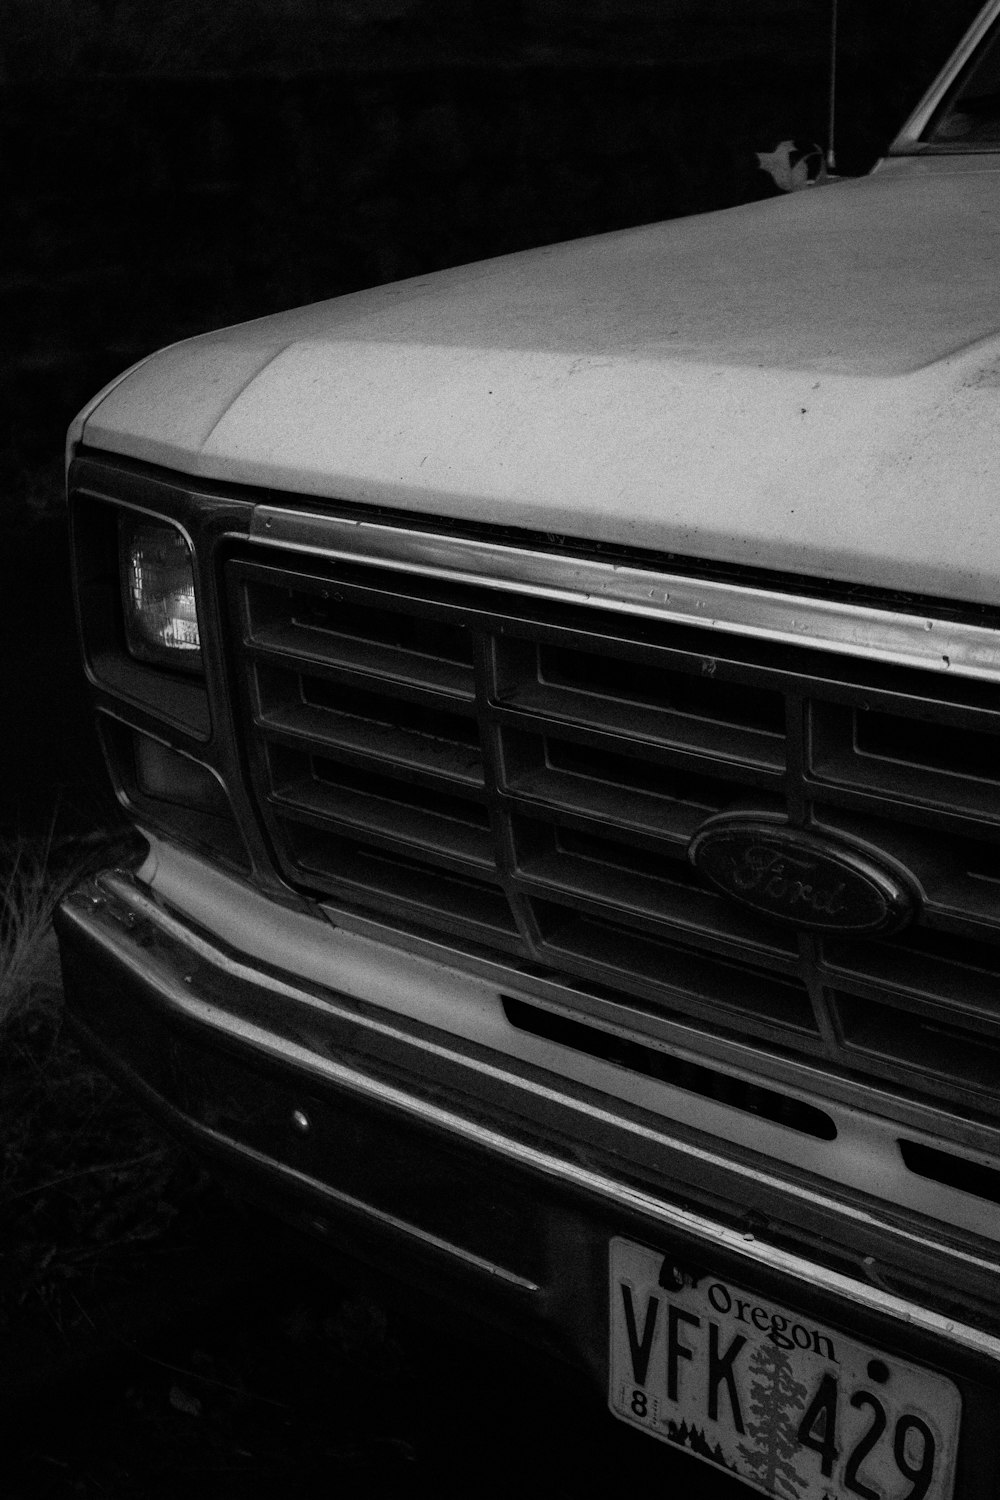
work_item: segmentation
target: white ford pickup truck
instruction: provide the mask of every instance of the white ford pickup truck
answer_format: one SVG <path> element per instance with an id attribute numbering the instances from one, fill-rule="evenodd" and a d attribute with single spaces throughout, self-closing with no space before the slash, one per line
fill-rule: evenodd
<path id="1" fill-rule="evenodd" d="M 1000 1487 L 1000 385 L 1000 2 L 994 0 L 870 178 L 439 273 L 193 338 L 150 357 L 101 392 L 70 429 L 69 501 L 82 652 L 110 772 L 147 851 L 131 868 L 108 869 L 69 895 L 58 917 L 69 1013 L 106 1064 L 248 1195 L 332 1248 L 546 1338 L 603 1384 L 614 1416 L 786 1500 L 994 1500 Z"/>

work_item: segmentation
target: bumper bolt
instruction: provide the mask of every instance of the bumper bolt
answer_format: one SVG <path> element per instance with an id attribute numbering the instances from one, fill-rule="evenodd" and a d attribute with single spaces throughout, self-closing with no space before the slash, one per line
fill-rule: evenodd
<path id="1" fill-rule="evenodd" d="M 307 1114 L 300 1109 L 295 1109 L 292 1113 L 290 1122 L 293 1130 L 302 1135 L 307 1134 L 311 1128 L 311 1123 Z"/>

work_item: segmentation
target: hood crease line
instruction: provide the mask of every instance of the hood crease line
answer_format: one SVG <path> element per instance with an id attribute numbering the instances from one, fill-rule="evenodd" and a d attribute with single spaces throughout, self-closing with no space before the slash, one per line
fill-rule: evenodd
<path id="1" fill-rule="evenodd" d="M 265 361 L 234 390 L 217 416 L 211 427 L 201 440 L 199 451 L 203 451 L 220 424 L 236 403 L 265 370 L 286 351 L 294 346 L 295 341 L 292 340 L 275 349 Z"/>

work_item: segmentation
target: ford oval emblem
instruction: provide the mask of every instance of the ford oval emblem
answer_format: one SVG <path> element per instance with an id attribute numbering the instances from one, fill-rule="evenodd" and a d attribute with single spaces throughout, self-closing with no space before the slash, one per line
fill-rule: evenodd
<path id="1" fill-rule="evenodd" d="M 905 881 L 850 844 L 746 816 L 722 814 L 703 825 L 690 842 L 689 856 L 696 869 L 721 891 L 769 917 L 802 928 L 842 933 L 866 934 L 896 929 L 910 919 L 914 910 L 914 896 Z"/>

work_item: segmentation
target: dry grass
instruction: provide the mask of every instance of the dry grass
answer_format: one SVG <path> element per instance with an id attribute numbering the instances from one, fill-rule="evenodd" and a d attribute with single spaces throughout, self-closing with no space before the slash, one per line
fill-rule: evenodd
<path id="1" fill-rule="evenodd" d="M 58 988 L 58 967 L 51 927 L 52 916 L 60 896 L 72 877 L 57 878 L 52 869 L 52 834 L 39 842 L 20 838 L 0 847 L 0 1037 L 18 1015 L 44 990 L 50 997 Z"/>
<path id="2" fill-rule="evenodd" d="M 194 1175 L 171 1144 L 80 1050 L 64 1021 L 58 954 L 50 920 L 61 895 L 95 859 L 95 848 L 56 847 L 51 837 L 35 841 L 19 840 L 0 847 L 0 1179 L 0 1257 L 6 1269 L 0 1293 L 0 1325 L 22 1315 L 16 1311 L 30 1305 L 62 1331 L 76 1318 L 88 1287 L 120 1275 L 128 1258 L 163 1234 Z"/>
<path id="3" fill-rule="evenodd" d="M 127 831 L 112 835 L 97 832 L 86 837 L 56 839 L 54 814 L 46 834 L 34 838 L 20 837 L 0 841 L 0 1043 L 8 1027 L 27 1009 L 46 1011 L 59 996 L 61 983 L 52 920 L 57 905 L 65 893 L 89 871 L 122 857 L 129 837 Z"/>

